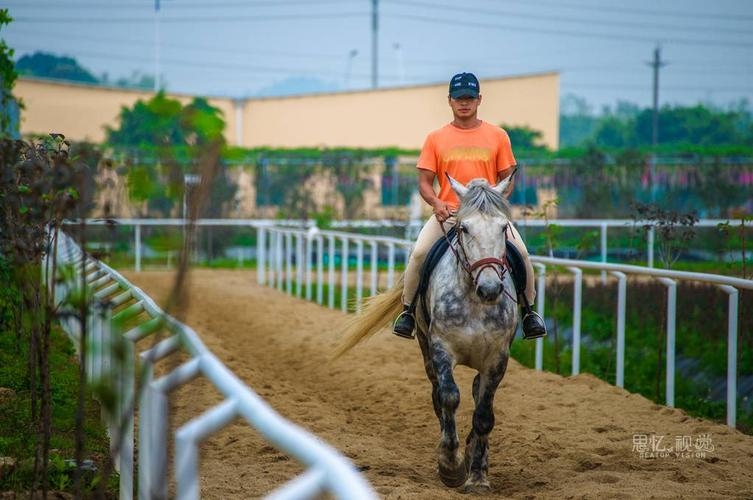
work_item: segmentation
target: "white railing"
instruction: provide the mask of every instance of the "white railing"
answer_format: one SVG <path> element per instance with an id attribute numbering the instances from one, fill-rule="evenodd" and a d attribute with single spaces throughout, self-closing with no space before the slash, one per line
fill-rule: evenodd
<path id="1" fill-rule="evenodd" d="M 57 247 L 57 266 L 75 271 L 56 285 L 56 303 L 64 307 L 72 294 L 79 293 L 83 273 L 91 306 L 86 325 L 88 334 L 85 349 L 81 349 L 81 327 L 77 320 L 69 316 L 62 323 L 80 352 L 90 381 L 111 382 L 117 399 L 114 411 L 106 420 L 117 455 L 114 459 L 120 473 L 120 499 L 133 498 L 134 440 L 134 409 L 138 408 L 139 426 L 138 498 L 143 499 L 168 498 L 167 476 L 168 392 L 203 374 L 224 397 L 223 401 L 174 431 L 174 462 L 176 497 L 182 499 L 199 499 L 198 446 L 202 440 L 217 432 L 239 416 L 243 418 L 271 443 L 306 466 L 306 471 L 269 494 L 269 498 L 282 499 L 309 498 L 321 493 L 328 493 L 338 498 L 376 498 L 376 494 L 347 458 L 303 429 L 285 420 L 220 362 L 205 346 L 193 330 L 163 312 L 151 298 L 107 265 L 86 256 L 71 238 L 60 232 Z M 177 351 L 187 352 L 190 359 L 168 373 L 155 379 L 154 363 Z M 166 334 L 146 350 L 138 353 L 142 370 L 137 384 L 135 372 L 137 341 L 159 333 Z M 116 325 L 126 321 L 135 322 L 135 326 L 124 332 L 117 331 Z M 142 388 L 136 405 L 136 386 Z"/>
<path id="2" fill-rule="evenodd" d="M 556 219 L 548 221 L 526 218 L 515 222 L 520 231 L 524 233 L 527 228 L 542 228 L 549 224 L 553 224 L 563 228 L 597 228 L 599 232 L 599 253 L 601 262 L 607 263 L 609 250 L 608 237 L 609 229 L 630 229 L 641 226 L 643 222 L 630 219 Z M 138 271 L 142 268 L 142 227 L 152 227 L 167 226 L 178 227 L 185 226 L 187 221 L 183 219 L 148 219 L 125 218 L 111 220 L 87 219 L 86 224 L 91 226 L 115 224 L 122 227 L 133 227 L 134 268 Z M 254 228 L 269 227 L 305 228 L 311 226 L 312 222 L 303 220 L 217 219 L 198 219 L 195 224 L 201 227 L 249 227 Z M 415 233 L 423 225 L 423 221 L 404 222 L 391 220 L 346 220 L 333 222 L 332 227 L 336 229 L 397 227 L 402 228 L 412 225 Z M 646 263 L 649 268 L 654 267 L 655 229 L 649 226 L 646 236 Z M 693 227 L 710 228 L 729 222 L 737 227 L 743 222 L 739 219 L 701 219 Z M 75 223 L 75 221 L 66 221 L 66 223 Z"/>
<path id="3" fill-rule="evenodd" d="M 256 250 L 258 281 L 329 307 L 347 311 L 348 293 L 341 293 L 339 304 L 335 304 L 336 288 L 346 290 L 351 279 L 355 294 L 355 303 L 359 309 L 367 282 L 371 296 L 377 291 L 379 278 L 378 261 L 384 261 L 382 252 L 386 252 L 386 284 L 389 288 L 395 281 L 395 267 L 398 259 L 407 260 L 413 241 L 399 238 L 380 237 L 336 231 L 319 231 L 306 221 L 205 219 L 196 221 L 197 226 L 225 226 L 254 227 L 257 233 Z M 630 275 L 653 276 L 667 287 L 668 301 L 667 320 L 667 378 L 665 400 L 668 405 L 674 405 L 675 322 L 677 293 L 674 281 L 687 280 L 713 284 L 729 294 L 728 327 L 728 345 L 727 424 L 734 426 L 736 418 L 736 374 L 738 289 L 751 289 L 753 281 L 708 274 L 653 269 L 654 231 L 649 231 L 647 241 L 648 267 L 633 266 L 607 263 L 609 228 L 629 229 L 642 223 L 627 219 L 592 220 L 556 219 L 549 222 L 562 227 L 591 227 L 600 229 L 601 262 L 581 261 L 540 257 L 532 257 L 538 271 L 537 311 L 543 315 L 545 311 L 545 265 L 564 265 L 574 276 L 576 300 L 573 306 L 573 369 L 580 369 L 580 335 L 582 270 L 600 270 L 604 283 L 608 275 L 618 279 L 618 301 L 617 344 L 623 346 L 617 354 L 615 380 L 618 386 L 624 385 L 624 359 L 626 292 L 626 278 Z M 182 219 L 118 219 L 116 224 L 135 227 L 136 270 L 141 270 L 140 226 L 182 226 L 187 222 Z M 396 225 L 390 221 L 341 221 L 339 227 L 382 227 Z M 740 224 L 740 219 L 702 219 L 695 227 L 715 227 L 721 223 Z M 521 232 L 527 227 L 544 227 L 546 221 L 530 219 L 517 222 Z M 543 344 L 540 339 L 536 344 L 536 368 L 542 369 Z M 369 251 L 368 277 L 364 268 L 367 247 Z M 88 220 L 87 224 L 106 224 L 106 221 Z M 350 272 L 349 260 L 354 261 L 355 270 Z M 325 284 L 328 290 L 326 300 L 323 294 Z M 346 254 L 350 259 L 341 259 Z"/>
<path id="4" fill-rule="evenodd" d="M 258 283 L 270 285 L 289 294 L 311 299 L 312 275 L 316 273 L 316 302 L 324 304 L 321 292 L 323 284 L 327 283 L 329 294 L 328 307 L 335 308 L 334 290 L 338 282 L 341 290 L 340 310 L 347 310 L 349 284 L 354 286 L 356 308 L 360 307 L 364 295 L 365 261 L 364 246 L 370 246 L 369 294 L 376 294 L 378 276 L 376 255 L 383 246 L 387 252 L 387 288 L 394 284 L 395 266 L 395 248 L 404 248 L 406 260 L 413 242 L 409 240 L 368 236 L 352 233 L 297 229 L 267 226 L 258 228 L 257 251 Z M 544 316 L 546 299 L 546 266 L 562 266 L 573 274 L 574 292 L 573 311 L 572 374 L 580 372 L 581 336 L 582 284 L 584 270 L 598 270 L 618 279 L 617 318 L 616 330 L 617 338 L 615 384 L 623 388 L 624 382 L 626 291 L 627 277 L 635 275 L 651 276 L 668 287 L 666 366 L 666 405 L 674 406 L 675 384 L 675 338 L 677 291 L 677 280 L 692 281 L 716 285 L 729 296 L 727 338 L 727 424 L 734 428 L 736 423 L 738 309 L 740 289 L 753 290 L 753 281 L 711 274 L 665 270 L 637 266 L 532 256 L 532 260 L 537 270 L 537 311 Z M 535 368 L 541 371 L 543 364 L 543 339 L 536 339 Z M 355 273 L 348 263 L 351 248 L 355 248 Z M 338 274 L 335 262 L 338 248 L 341 261 Z M 325 266 L 323 255 L 329 256 Z M 294 261 L 303 265 L 294 266 Z"/>

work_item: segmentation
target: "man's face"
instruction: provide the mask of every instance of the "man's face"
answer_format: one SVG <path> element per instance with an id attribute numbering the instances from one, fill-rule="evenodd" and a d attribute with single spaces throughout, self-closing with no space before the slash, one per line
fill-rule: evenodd
<path id="1" fill-rule="evenodd" d="M 457 98 L 448 98 L 449 104 L 452 109 L 454 116 L 458 118 L 470 118 L 476 116 L 477 110 L 481 100 L 481 94 L 477 97 L 464 96 Z"/>

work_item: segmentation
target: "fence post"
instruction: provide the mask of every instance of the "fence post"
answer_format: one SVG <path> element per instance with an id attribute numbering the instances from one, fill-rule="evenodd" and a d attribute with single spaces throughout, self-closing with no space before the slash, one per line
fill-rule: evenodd
<path id="1" fill-rule="evenodd" d="M 347 312 L 348 289 L 349 247 L 349 241 L 346 235 L 342 237 L 341 273 L 341 309 L 343 312 Z"/>
<path id="2" fill-rule="evenodd" d="M 617 318 L 616 365 L 616 379 L 615 386 L 624 388 L 624 369 L 625 347 L 625 326 L 626 304 L 626 275 L 618 271 L 614 271 L 610 273 L 618 279 L 618 295 Z"/>
<path id="3" fill-rule="evenodd" d="M 363 263 L 364 259 L 363 244 L 363 239 L 357 239 L 356 242 L 357 253 L 356 272 L 356 308 L 357 312 L 360 312 L 363 295 Z"/>
<path id="4" fill-rule="evenodd" d="M 324 247 L 323 242 L 323 238 L 321 235 L 317 235 L 316 239 L 317 257 L 317 285 L 316 289 L 317 303 L 321 306 L 323 303 L 323 262 L 324 260 L 323 255 Z"/>
<path id="5" fill-rule="evenodd" d="M 582 285 L 582 269 L 575 267 L 567 267 L 574 275 L 574 292 L 573 315 L 573 332 L 572 375 L 579 375 L 580 367 L 580 355 L 581 333 L 581 325 Z"/>
<path id="6" fill-rule="evenodd" d="M 304 251 L 304 234 L 299 232 L 295 234 L 296 242 L 295 248 L 296 262 L 295 270 L 296 282 L 296 296 L 301 297 L 303 296 L 305 286 L 304 285 L 305 262 Z"/>
<path id="7" fill-rule="evenodd" d="M 284 235 L 285 279 L 285 290 L 288 295 L 292 295 L 292 233 L 289 231 L 285 231 Z"/>
<path id="8" fill-rule="evenodd" d="M 372 240 L 371 245 L 371 280 L 370 295 L 374 297 L 377 293 L 378 283 L 378 242 Z"/>
<path id="9" fill-rule="evenodd" d="M 141 225 L 136 223 L 135 228 L 135 271 L 140 273 L 141 269 Z"/>
<path id="10" fill-rule="evenodd" d="M 266 284 L 266 230 L 259 226 L 257 229 L 257 280 L 258 284 L 262 285 Z"/>
<path id="11" fill-rule="evenodd" d="M 395 264 L 395 244 L 391 242 L 388 245 L 388 252 L 387 287 L 392 288 L 394 284 Z"/>
<path id="12" fill-rule="evenodd" d="M 279 230 L 276 233 L 275 243 L 276 241 L 276 264 L 277 262 L 276 270 L 277 282 L 278 286 L 277 287 L 280 291 L 284 291 L 285 271 L 284 266 L 285 262 L 284 253 L 284 233 Z"/>
<path id="13" fill-rule="evenodd" d="M 676 333 L 676 302 L 677 292 L 676 281 L 669 278 L 658 278 L 659 281 L 667 286 L 667 297 L 668 301 L 667 310 L 667 321 L 666 368 L 666 405 L 670 407 L 674 407 L 675 385 L 675 355 Z"/>
<path id="14" fill-rule="evenodd" d="M 545 301 L 546 279 L 546 268 L 543 264 L 535 263 L 534 264 L 538 272 L 537 281 L 537 291 L 536 300 L 537 312 L 545 321 Z M 543 371 L 543 356 L 544 338 L 540 338 L 536 339 L 535 358 L 535 369 L 539 371 Z"/>
<path id="15" fill-rule="evenodd" d="M 329 309 L 334 309 L 335 305 L 335 257 L 336 253 L 335 248 L 336 242 L 334 236 L 330 235 L 328 238 L 328 304 Z"/>
<path id="16" fill-rule="evenodd" d="M 310 301 L 312 297 L 312 267 L 313 239 L 314 237 L 310 229 L 305 238 L 305 263 L 304 267 L 305 277 L 305 298 Z"/>
<path id="17" fill-rule="evenodd" d="M 738 323 L 738 299 L 739 293 L 737 289 L 728 285 L 717 285 L 729 295 L 728 302 L 728 333 L 727 366 L 727 425 L 736 429 L 736 415 L 737 379 Z"/>

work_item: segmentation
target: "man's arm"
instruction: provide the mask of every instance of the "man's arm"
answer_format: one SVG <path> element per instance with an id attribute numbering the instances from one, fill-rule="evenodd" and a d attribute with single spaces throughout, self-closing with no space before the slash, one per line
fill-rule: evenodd
<path id="1" fill-rule="evenodd" d="M 439 222 L 444 222 L 450 215 L 450 210 L 448 205 L 437 197 L 434 187 L 434 182 L 436 175 L 433 171 L 419 168 L 418 171 L 419 175 L 418 176 L 419 192 L 422 197 L 432 208 L 434 214 Z"/>

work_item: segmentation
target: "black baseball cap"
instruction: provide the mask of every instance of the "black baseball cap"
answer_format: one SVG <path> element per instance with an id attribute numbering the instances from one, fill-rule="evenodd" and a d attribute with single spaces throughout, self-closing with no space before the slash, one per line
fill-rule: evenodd
<path id="1" fill-rule="evenodd" d="M 480 87 L 479 82 L 475 75 L 471 73 L 460 73 L 453 76 L 449 84 L 449 93 L 450 97 L 455 99 L 466 96 L 477 98 L 480 92 Z"/>

